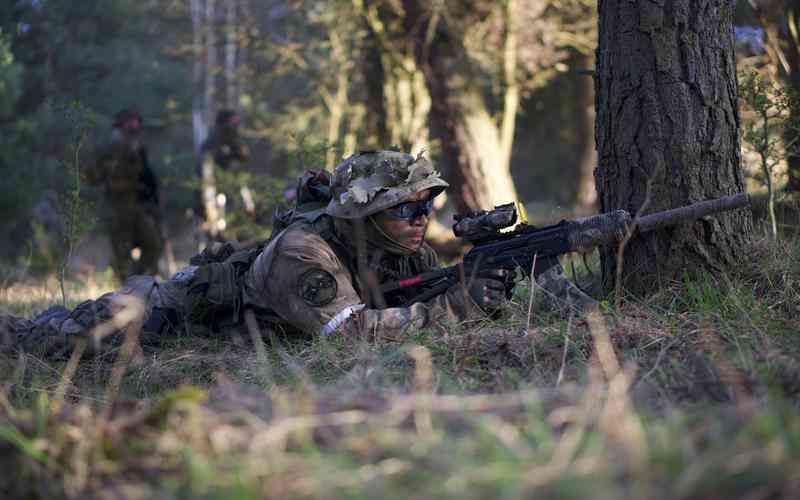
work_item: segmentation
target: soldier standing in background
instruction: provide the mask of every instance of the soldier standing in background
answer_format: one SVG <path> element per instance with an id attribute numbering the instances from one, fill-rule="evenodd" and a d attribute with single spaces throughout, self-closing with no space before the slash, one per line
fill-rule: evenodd
<path id="1" fill-rule="evenodd" d="M 241 193 L 225 192 L 230 190 L 220 186 L 219 177 L 215 174 L 219 170 L 227 172 L 234 171 L 242 166 L 249 158 L 250 153 L 247 145 L 242 143 L 239 134 L 240 117 L 235 111 L 226 109 L 220 111 L 217 115 L 215 124 L 201 148 L 202 155 L 199 170 L 199 176 L 201 180 L 201 211 L 204 220 L 203 229 L 208 239 L 213 241 L 221 239 L 226 227 L 225 210 L 239 194 L 243 199 L 243 203 L 245 211 L 252 211 L 253 200 L 246 186 L 241 188 Z"/>
<path id="2" fill-rule="evenodd" d="M 134 274 L 156 274 L 163 245 L 163 240 L 159 230 L 160 206 L 158 180 L 148 162 L 147 152 L 140 138 L 142 123 L 140 113 L 131 109 L 124 109 L 116 114 L 109 142 L 97 150 L 95 163 L 87 170 L 86 177 L 90 183 L 101 186 L 104 193 L 104 208 L 101 212 L 102 223 L 107 229 L 112 248 L 112 266 L 118 278 L 122 280 Z"/>

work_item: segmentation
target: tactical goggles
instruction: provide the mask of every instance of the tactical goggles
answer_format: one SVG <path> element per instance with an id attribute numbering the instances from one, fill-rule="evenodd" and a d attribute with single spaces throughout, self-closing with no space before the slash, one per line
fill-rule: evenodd
<path id="1" fill-rule="evenodd" d="M 387 216 L 393 219 L 402 220 L 413 220 L 421 216 L 428 216 L 432 210 L 433 206 L 433 199 L 428 199 L 426 200 L 405 202 L 386 209 L 385 210 Z"/>

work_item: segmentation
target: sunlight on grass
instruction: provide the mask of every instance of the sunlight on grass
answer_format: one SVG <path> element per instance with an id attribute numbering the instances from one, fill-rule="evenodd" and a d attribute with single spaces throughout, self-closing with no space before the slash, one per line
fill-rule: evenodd
<path id="1" fill-rule="evenodd" d="M 41 282 L 28 281 L 11 283 L 0 288 L 0 312 L 6 311 L 10 313 L 27 316 L 45 309 L 51 305 L 61 303 L 61 295 L 59 281 L 52 276 Z M 107 292 L 114 290 L 118 284 L 110 276 L 101 274 L 90 274 L 85 281 L 70 280 L 66 284 L 68 302 L 67 306 L 71 307 L 85 300 L 94 299 Z"/>

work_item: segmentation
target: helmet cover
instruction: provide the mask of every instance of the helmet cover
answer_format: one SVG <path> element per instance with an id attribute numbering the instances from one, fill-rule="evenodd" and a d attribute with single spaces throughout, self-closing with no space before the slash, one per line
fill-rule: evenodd
<path id="1" fill-rule="evenodd" d="M 331 180 L 331 192 L 332 198 L 325 212 L 330 216 L 350 219 L 366 217 L 372 215 L 392 206 L 408 201 L 415 194 L 428 189 L 432 189 L 432 198 L 449 186 L 427 158 L 389 150 L 380 151 L 361 151 L 350 156 L 335 167 Z"/>

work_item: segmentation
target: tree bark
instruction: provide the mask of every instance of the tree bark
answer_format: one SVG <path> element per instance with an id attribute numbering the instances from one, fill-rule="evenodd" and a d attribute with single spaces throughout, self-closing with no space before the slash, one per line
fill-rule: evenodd
<path id="1" fill-rule="evenodd" d="M 596 182 L 602 212 L 618 209 L 646 213 L 673 208 L 703 200 L 744 191 L 744 178 L 740 163 L 738 101 L 732 27 L 732 8 L 729 0 L 692 1 L 688 0 L 601 0 L 599 4 L 599 42 L 597 54 L 596 101 L 596 140 L 599 159 Z M 719 271 L 735 263 L 747 244 L 752 230 L 752 218 L 750 210 L 737 210 L 676 227 L 636 236 L 627 245 L 619 274 L 625 287 L 635 293 L 642 293 L 698 270 Z M 618 278 L 617 259 L 618 247 L 601 250 L 601 262 L 604 284 L 607 289 L 613 288 Z"/>
<path id="2" fill-rule="evenodd" d="M 389 146 L 386 104 L 384 90 L 384 83 L 386 79 L 386 72 L 382 61 L 381 46 L 375 31 L 370 27 L 369 22 L 364 21 L 366 33 L 362 71 L 366 94 L 366 106 L 369 111 L 366 115 L 365 136 L 367 146 L 379 149 Z"/>
<path id="3" fill-rule="evenodd" d="M 390 144 L 399 147 L 405 151 L 416 153 L 429 147 L 429 134 L 428 119 L 431 107 L 431 101 L 423 74 L 418 67 L 413 57 L 406 54 L 395 54 L 394 57 L 385 56 L 385 63 L 390 69 L 384 81 L 384 95 L 386 99 L 387 123 L 387 128 Z"/>
<path id="4" fill-rule="evenodd" d="M 448 195 L 453 201 L 456 211 L 463 212 L 480 208 L 489 208 L 488 199 L 482 187 L 483 175 L 481 174 L 478 153 L 473 147 L 469 132 L 463 120 L 461 103 L 450 91 L 447 84 L 448 75 L 444 65 L 437 62 L 438 57 L 435 50 L 431 50 L 431 57 L 421 65 L 425 75 L 432 102 L 432 112 L 430 120 L 433 129 L 440 141 L 445 177 L 450 184 Z"/>
<path id="5" fill-rule="evenodd" d="M 517 196 L 510 172 L 510 156 L 515 120 L 519 102 L 519 91 L 515 82 L 516 41 L 513 24 L 515 1 L 507 2 L 506 33 L 504 52 L 504 90 L 499 124 L 492 116 L 484 99 L 484 89 L 476 82 L 457 70 L 459 63 L 467 59 L 464 47 L 429 11 L 422 2 L 407 0 L 403 4 L 406 15 L 407 33 L 416 41 L 415 54 L 417 64 L 422 70 L 431 99 L 431 127 L 440 142 L 445 176 L 451 186 L 448 193 L 458 211 L 486 208 L 516 200 Z"/>

